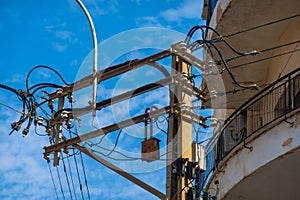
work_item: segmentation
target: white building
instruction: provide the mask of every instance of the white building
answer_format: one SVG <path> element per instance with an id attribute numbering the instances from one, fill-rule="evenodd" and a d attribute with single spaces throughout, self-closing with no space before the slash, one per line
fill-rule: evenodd
<path id="1" fill-rule="evenodd" d="M 226 69 L 222 74 L 227 95 L 219 104 L 214 106 L 216 117 L 225 121 L 214 149 L 214 162 L 202 178 L 207 181 L 203 189 L 208 195 L 203 199 L 246 200 L 280 200 L 284 199 L 293 200 L 300 199 L 300 140 L 300 23 L 300 0 L 206 0 L 203 15 L 207 20 L 207 24 L 218 31 L 222 35 L 228 35 L 224 39 L 241 52 L 248 52 L 256 49 L 262 53 L 255 56 L 241 56 L 231 60 L 236 54 L 222 42 L 215 43 L 229 63 L 229 67 L 237 81 L 242 84 L 255 84 L 259 85 L 259 90 L 245 90 L 235 85 Z M 208 40 L 217 37 L 212 32 L 208 32 Z M 219 64 L 219 69 L 225 67 Z"/>

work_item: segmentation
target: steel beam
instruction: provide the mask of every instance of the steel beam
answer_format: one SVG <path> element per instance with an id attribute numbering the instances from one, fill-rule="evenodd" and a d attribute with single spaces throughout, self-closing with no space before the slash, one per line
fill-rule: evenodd
<path id="1" fill-rule="evenodd" d="M 135 124 L 147 121 L 150 118 L 157 117 L 167 113 L 169 111 L 170 107 L 171 106 L 167 106 L 167 107 L 162 108 L 152 111 L 154 112 L 142 114 L 132 118 L 107 126 L 79 136 L 66 140 L 60 142 L 44 148 L 45 151 L 44 154 L 47 155 L 51 153 L 66 147 L 75 145 L 76 144 L 105 134 L 128 127 Z"/>
<path id="2" fill-rule="evenodd" d="M 165 76 L 166 74 L 166 70 L 162 69 L 162 71 L 158 65 L 153 65 L 153 62 L 167 57 L 172 54 L 167 50 L 165 50 L 158 53 L 142 59 L 138 60 L 127 61 L 127 62 L 113 66 L 107 68 L 99 71 L 97 73 L 97 78 L 98 84 L 103 81 L 122 74 L 134 69 L 136 69 L 147 64 L 148 64 L 155 67 L 161 71 Z M 58 94 L 55 92 L 51 94 L 49 94 L 49 99 L 53 99 L 57 98 L 62 95 L 65 96 L 73 92 L 87 87 L 91 85 L 92 85 L 93 81 L 94 80 L 93 75 L 89 75 L 80 80 L 79 80 L 72 84 L 68 86 L 62 88 L 62 94 Z"/>
<path id="3" fill-rule="evenodd" d="M 151 186 L 140 180 L 116 166 L 104 159 L 94 154 L 87 148 L 81 146 L 77 144 L 74 144 L 73 146 L 90 157 L 96 160 L 100 163 L 107 167 L 113 171 L 127 179 L 137 185 L 146 190 L 152 194 L 156 196 L 162 200 L 165 200 L 166 198 L 165 194 L 156 189 Z"/>

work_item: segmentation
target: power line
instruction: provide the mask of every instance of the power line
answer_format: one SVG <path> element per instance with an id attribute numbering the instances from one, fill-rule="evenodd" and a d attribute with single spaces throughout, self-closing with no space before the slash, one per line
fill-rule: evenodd
<path id="1" fill-rule="evenodd" d="M 297 15 L 294 15 L 284 18 L 270 22 L 260 25 L 256 26 L 246 29 L 233 33 L 223 36 L 225 37 L 230 37 L 243 33 L 254 30 L 260 28 L 274 24 L 284 21 L 292 19 L 300 16 L 300 14 L 295 14 Z"/>
<path id="2" fill-rule="evenodd" d="M 61 192 L 63 196 L 63 199 L 65 200 L 65 197 L 63 188 L 61 179 L 60 174 L 58 168 L 59 167 L 56 167 L 57 175 L 59 180 L 60 188 Z"/>
<path id="3" fill-rule="evenodd" d="M 34 67 L 28 72 L 28 73 L 26 77 L 26 88 L 28 93 L 30 91 L 29 84 L 29 80 L 30 76 L 32 73 L 34 71 L 39 68 L 44 68 L 50 70 L 56 74 L 62 81 L 65 85 L 71 85 L 67 83 L 60 73 L 51 67 L 47 66 L 39 65 Z"/>
<path id="4" fill-rule="evenodd" d="M 283 72 L 286 68 L 288 65 L 288 64 L 290 61 L 295 51 L 299 45 L 299 41 L 296 46 L 295 45 L 294 50 L 290 55 L 285 65 L 284 67 L 283 65 L 283 67 L 279 74 L 278 79 L 280 78 Z"/>
<path id="5" fill-rule="evenodd" d="M 295 40 L 297 41 L 290 42 L 283 44 L 275 46 L 268 48 L 266 48 L 258 51 L 261 53 L 263 53 L 273 50 L 287 46 L 294 44 L 296 44 L 300 42 L 300 40 Z M 233 57 L 226 59 L 226 62 L 229 62 L 240 58 L 244 56 L 236 56 L 234 57 Z M 222 61 L 217 61 L 215 62 L 219 63 Z"/>
<path id="6" fill-rule="evenodd" d="M 87 189 L 88 199 L 90 200 L 90 195 L 87 179 L 86 172 L 84 163 L 82 153 L 80 152 L 81 163 L 83 168 L 83 172 L 85 181 L 86 189 Z"/>
<path id="7" fill-rule="evenodd" d="M 56 186 L 54 180 L 53 175 L 50 165 L 49 161 L 48 163 L 47 161 L 49 170 L 51 177 L 52 183 L 54 188 L 57 200 L 59 200 Z"/>
<path id="8" fill-rule="evenodd" d="M 73 200 L 73 196 L 71 190 L 70 183 L 69 182 L 69 178 L 67 172 L 65 163 L 63 155 L 62 154 L 63 168 L 65 174 L 68 187 L 71 199 L 72 200 Z"/>
<path id="9" fill-rule="evenodd" d="M 71 156 L 67 156 L 67 160 L 69 168 L 71 180 L 72 182 L 72 186 L 75 199 L 76 200 L 77 200 L 76 191 L 75 190 L 75 186 L 72 173 L 72 169 L 70 164 L 70 160 L 69 157 Z"/>
<path id="10" fill-rule="evenodd" d="M 299 51 L 300 51 L 300 49 L 294 49 L 294 50 L 279 54 L 273 56 L 267 57 L 253 61 L 246 63 L 241 64 L 230 67 L 230 69 L 232 69 L 240 67 L 246 65 L 254 64 L 255 63 L 260 62 L 274 58 L 286 55 L 292 53 Z"/>
<path id="11" fill-rule="evenodd" d="M 77 161 L 76 156 L 74 153 L 74 148 L 73 150 L 74 158 L 76 170 L 79 184 L 82 198 L 84 200 L 84 194 L 83 193 L 81 180 L 79 172 L 78 165 Z"/>
<path id="12" fill-rule="evenodd" d="M 8 105 L 1 102 L 0 101 L 0 105 L 1 105 L 14 111 L 20 114 L 21 114 L 23 113 L 14 108 Z"/>
<path id="13" fill-rule="evenodd" d="M 113 148 L 112 149 L 107 155 L 106 153 L 106 156 L 110 156 L 114 151 L 117 146 L 119 139 L 120 136 L 122 132 L 122 129 L 121 129 L 118 134 Z"/>

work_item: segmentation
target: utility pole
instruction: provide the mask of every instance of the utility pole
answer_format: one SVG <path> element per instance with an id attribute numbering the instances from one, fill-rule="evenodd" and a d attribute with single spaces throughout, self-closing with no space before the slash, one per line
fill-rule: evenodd
<path id="1" fill-rule="evenodd" d="M 146 65 L 154 67 L 164 74 L 165 78 L 158 81 L 147 84 L 135 89 L 101 101 L 96 103 L 96 111 L 101 109 L 157 89 L 167 85 L 169 86 L 170 98 L 170 105 L 163 108 L 157 108 L 143 114 L 103 127 L 99 130 L 95 130 L 72 138 L 67 138 L 62 135 L 62 124 L 76 118 L 93 111 L 93 107 L 89 106 L 76 109 L 64 108 L 64 99 L 66 96 L 71 97 L 74 92 L 91 85 L 93 76 L 86 77 L 76 83 L 65 87 L 49 95 L 49 103 L 58 98 L 58 110 L 53 113 L 51 121 L 44 119 L 38 124 L 43 125 L 47 130 L 55 130 L 55 144 L 45 147 L 44 158 L 50 161 L 50 154 L 54 153 L 54 166 L 59 165 L 60 153 L 62 148 L 66 153 L 70 145 L 96 160 L 100 163 L 163 200 L 192 200 L 192 181 L 195 177 L 194 171 L 196 167 L 194 158 L 192 159 L 195 149 L 192 149 L 192 123 L 196 123 L 206 128 L 205 120 L 206 119 L 192 112 L 192 95 L 198 99 L 203 100 L 202 92 L 191 84 L 192 64 L 195 58 L 189 59 L 189 55 L 184 49 L 174 46 L 169 50 L 165 50 L 140 60 L 135 60 L 131 62 L 127 62 L 105 69 L 97 74 L 102 76 L 97 77 L 98 84 L 103 81 L 128 72 Z M 138 179 L 97 155 L 88 147 L 83 147 L 82 142 L 140 123 L 146 123 L 164 114 L 169 114 L 168 143 L 167 161 L 166 162 L 167 172 L 166 195 L 142 181 Z M 172 67 L 171 74 L 156 62 L 169 56 L 172 56 Z M 159 150 L 153 142 L 155 138 L 150 138 L 149 143 L 145 144 L 148 149 Z M 151 162 L 161 158 L 159 155 L 153 159 L 146 157 L 146 161 Z M 143 161 L 143 148 L 141 153 Z M 198 59 L 197 63 L 201 63 Z"/>
<path id="2" fill-rule="evenodd" d="M 62 122 L 58 122 L 57 124 L 56 122 L 55 130 L 53 130 L 55 135 L 55 143 L 57 144 L 61 142 L 62 138 Z M 60 162 L 60 153 L 61 153 L 60 149 L 54 152 L 54 159 L 53 164 L 54 166 L 58 166 Z M 58 98 L 58 110 L 60 110 L 64 108 L 64 96 L 62 96 Z M 53 114 L 55 114 L 54 112 Z"/>
<path id="3" fill-rule="evenodd" d="M 167 192 L 167 196 L 168 200 L 186 200 L 187 189 L 191 183 L 187 181 L 187 177 L 184 174 L 184 160 L 187 159 L 191 160 L 192 156 L 191 144 L 192 142 L 192 123 L 184 113 L 183 110 L 191 107 L 192 101 L 192 97 L 190 92 L 185 88 L 189 83 L 187 78 L 190 74 L 191 65 L 176 55 L 172 55 L 172 73 L 173 77 L 180 77 L 179 82 L 172 83 L 170 87 L 170 105 L 175 105 L 170 112 L 168 138 L 168 152 L 169 152 L 167 160 L 167 182 L 166 186 Z"/>

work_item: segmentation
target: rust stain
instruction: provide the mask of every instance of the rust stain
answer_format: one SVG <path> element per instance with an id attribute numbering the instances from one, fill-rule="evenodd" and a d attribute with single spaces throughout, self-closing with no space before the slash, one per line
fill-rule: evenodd
<path id="1" fill-rule="evenodd" d="M 288 138 L 284 143 L 283 141 L 282 147 L 285 147 L 291 144 L 293 140 L 293 138 Z"/>
<path id="2" fill-rule="evenodd" d="M 294 128 L 300 128 L 300 118 L 298 117 L 297 117 L 294 122 L 292 126 Z"/>
<path id="3" fill-rule="evenodd" d="M 222 9 L 220 5 L 221 4 L 218 4 L 217 9 L 216 22 L 217 25 L 222 15 Z"/>

